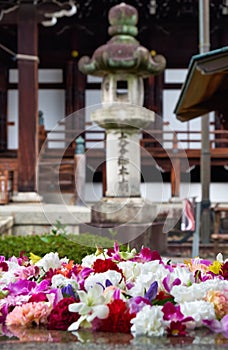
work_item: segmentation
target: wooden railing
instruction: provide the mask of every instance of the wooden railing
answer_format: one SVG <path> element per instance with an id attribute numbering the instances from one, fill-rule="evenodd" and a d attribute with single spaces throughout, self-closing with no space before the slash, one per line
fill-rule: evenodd
<path id="1" fill-rule="evenodd" d="M 201 131 L 195 130 L 191 131 L 177 130 L 174 131 L 170 130 L 148 130 L 142 132 L 142 137 L 140 141 L 141 146 L 145 147 L 147 149 L 155 148 L 174 149 L 192 149 L 201 148 Z M 92 130 L 88 129 L 81 133 L 85 141 L 85 146 L 88 150 L 91 146 L 95 149 L 105 147 L 105 130 Z M 228 148 L 228 130 L 214 130 L 209 132 L 211 148 Z M 74 141 L 74 133 L 78 136 L 78 130 L 57 130 L 54 134 L 65 135 L 65 138 L 47 139 L 47 148 L 49 143 L 61 143 L 66 144 L 70 142 Z M 193 145 L 199 143 L 199 147 L 194 147 Z M 49 133 L 47 130 L 47 135 Z"/>
<path id="2" fill-rule="evenodd" d="M 168 130 L 149 130 L 143 133 L 143 137 L 140 141 L 141 145 L 147 149 L 150 148 L 163 147 L 166 149 L 194 149 L 197 147 L 191 147 L 195 143 L 201 144 L 201 131 L 188 131 L 178 130 L 172 131 Z M 228 130 L 215 130 L 213 131 L 209 131 L 210 143 L 211 148 L 215 148 L 220 147 L 228 148 Z"/>

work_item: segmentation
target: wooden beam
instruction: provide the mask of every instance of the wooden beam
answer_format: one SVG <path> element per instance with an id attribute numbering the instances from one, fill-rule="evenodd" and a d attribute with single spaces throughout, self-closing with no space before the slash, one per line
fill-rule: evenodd
<path id="1" fill-rule="evenodd" d="M 19 132 L 18 167 L 19 171 L 18 178 L 18 190 L 24 192 L 35 191 L 35 185 L 36 181 L 35 177 L 35 173 L 38 151 L 38 68 L 38 61 L 34 60 L 18 59 L 19 81 L 18 85 L 19 91 Z M 18 22 L 18 54 L 37 56 L 38 52 L 38 30 L 36 18 L 36 11 L 34 5 L 24 4 L 20 6 Z"/>
<path id="2" fill-rule="evenodd" d="M 43 89 L 60 90 L 64 90 L 65 88 L 65 84 L 63 83 L 39 83 L 39 89 Z M 18 88 L 18 84 L 16 83 L 9 83 L 8 85 L 8 89 L 13 90 L 17 90 Z"/>

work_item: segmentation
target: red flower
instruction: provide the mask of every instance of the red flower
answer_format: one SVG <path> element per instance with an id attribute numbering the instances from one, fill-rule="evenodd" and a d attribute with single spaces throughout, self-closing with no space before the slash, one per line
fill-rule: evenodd
<path id="1" fill-rule="evenodd" d="M 135 313 L 130 314 L 129 310 L 125 302 L 120 299 L 115 299 L 112 303 L 108 304 L 109 310 L 109 314 L 108 318 L 104 319 L 99 319 L 97 318 L 93 321 L 92 326 L 94 331 L 112 332 L 129 333 L 130 333 L 131 323 L 130 324 L 131 319 L 135 317 Z"/>
<path id="2" fill-rule="evenodd" d="M 168 293 L 164 292 L 165 291 L 160 291 L 157 295 L 155 299 L 153 300 L 153 304 L 156 305 L 163 305 L 167 302 L 170 301 L 172 302 L 174 298 Z"/>
<path id="3" fill-rule="evenodd" d="M 69 311 L 68 308 L 69 304 L 75 303 L 75 299 L 72 297 L 68 298 L 65 298 L 60 301 L 59 302 L 53 309 L 50 314 L 48 318 L 48 329 L 57 330 L 67 330 L 68 328 L 72 323 L 77 321 L 79 317 L 80 317 L 78 313 L 74 313 Z"/>
<path id="4" fill-rule="evenodd" d="M 123 276 L 123 274 L 122 270 L 118 267 L 116 263 L 109 259 L 101 260 L 103 259 L 97 259 L 94 263 L 92 268 L 95 272 L 96 273 L 100 273 L 105 272 L 109 270 L 114 270 L 118 272 Z"/>
<path id="5" fill-rule="evenodd" d="M 222 265 L 221 268 L 221 275 L 225 278 L 223 279 L 228 280 L 228 261 Z"/>
<path id="6" fill-rule="evenodd" d="M 28 302 L 35 302 L 48 301 L 46 294 L 41 292 L 41 293 L 34 294 L 29 298 Z"/>
<path id="7" fill-rule="evenodd" d="M 0 270 L 4 271 L 2 272 L 7 272 L 8 270 L 8 266 L 6 262 L 2 261 L 1 263 L 0 261 Z"/>
<path id="8" fill-rule="evenodd" d="M 167 328 L 168 337 L 169 336 L 185 336 L 186 334 L 186 326 L 180 321 L 173 321 L 170 323 L 170 327 Z"/>

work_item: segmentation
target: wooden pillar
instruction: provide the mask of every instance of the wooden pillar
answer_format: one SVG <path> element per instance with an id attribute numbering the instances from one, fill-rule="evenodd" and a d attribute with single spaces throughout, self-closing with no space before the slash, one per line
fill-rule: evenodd
<path id="1" fill-rule="evenodd" d="M 180 189 L 181 175 L 180 158 L 174 158 L 172 159 L 171 176 L 171 197 L 174 198 L 179 198 L 180 196 Z"/>
<path id="2" fill-rule="evenodd" d="M 0 150 L 4 152 L 7 148 L 7 91 L 8 75 L 8 71 L 6 67 L 1 67 L 0 70 Z"/>
<path id="3" fill-rule="evenodd" d="M 163 128 L 162 111 L 162 101 L 163 79 L 164 79 L 163 75 L 158 75 L 160 76 L 150 76 L 145 82 L 145 86 L 144 84 L 145 91 L 144 106 L 149 109 L 154 111 L 158 116 L 159 117 L 155 116 L 155 120 L 152 124 L 151 122 L 150 128 L 153 129 L 162 130 Z M 160 142 L 162 141 L 162 137 L 159 137 Z M 158 135 L 156 135 L 157 139 Z"/>
<path id="4" fill-rule="evenodd" d="M 19 81 L 18 85 L 19 95 L 19 137 L 18 160 L 18 167 L 19 171 L 18 182 L 18 190 L 22 192 L 36 191 L 35 185 L 36 181 L 35 174 L 38 150 L 38 100 L 38 61 L 24 58 L 19 58 L 18 61 Z M 38 54 L 38 28 L 36 18 L 36 8 L 34 5 L 25 4 L 20 5 L 18 23 L 18 54 L 37 56 Z"/>
<path id="5" fill-rule="evenodd" d="M 178 158 L 178 141 L 176 133 L 174 133 L 173 138 L 173 151 L 174 155 L 171 159 L 171 173 L 170 177 L 171 185 L 171 196 L 172 198 L 176 198 L 180 197 L 180 193 L 181 173 L 181 160 L 179 156 Z"/>
<path id="6" fill-rule="evenodd" d="M 65 91 L 65 113 L 67 117 L 69 115 L 74 112 L 73 111 L 74 106 L 73 105 L 73 92 L 72 94 L 73 88 L 73 67 L 74 63 L 73 60 L 69 60 L 71 61 L 68 61 L 65 69 L 65 86 L 66 84 Z"/>
<path id="7" fill-rule="evenodd" d="M 74 111 L 82 111 L 79 113 L 80 117 L 76 121 L 74 128 L 83 132 L 85 129 L 85 115 L 84 111 L 85 105 L 85 97 L 86 81 L 87 77 L 79 71 L 78 67 L 78 63 L 76 60 L 73 68 L 74 70 L 74 80 L 73 99 L 73 103 Z"/>
<path id="8" fill-rule="evenodd" d="M 81 110 L 85 108 L 85 94 L 86 76 L 84 75 L 78 70 L 77 61 L 70 60 L 72 61 L 67 62 L 66 72 L 65 77 L 66 75 L 66 100 L 65 105 L 66 117 L 73 113 Z M 68 129 L 75 129 L 79 130 L 84 131 L 85 127 L 85 115 L 82 113 L 80 113 L 80 120 L 73 119 L 66 121 Z"/>

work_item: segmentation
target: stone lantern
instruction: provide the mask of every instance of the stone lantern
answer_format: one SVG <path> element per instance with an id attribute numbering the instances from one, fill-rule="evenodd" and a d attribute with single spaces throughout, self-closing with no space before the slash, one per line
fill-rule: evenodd
<path id="1" fill-rule="evenodd" d="M 91 113 L 91 119 L 106 130 L 106 169 L 107 189 L 104 197 L 92 207 L 92 223 L 114 224 L 139 223 L 151 222 L 155 214 L 154 207 L 151 202 L 142 198 L 140 193 L 141 173 L 140 146 L 139 140 L 140 136 L 140 129 L 145 128 L 154 120 L 154 112 L 143 107 L 144 91 L 143 78 L 158 74 L 164 70 L 166 62 L 164 57 L 160 55 L 153 57 L 147 49 L 139 44 L 135 37 L 139 33 L 136 26 L 138 19 L 138 14 L 135 8 L 124 3 L 111 8 L 109 12 L 109 21 L 110 25 L 108 31 L 112 38 L 107 43 L 96 50 L 91 59 L 87 57 L 82 57 L 79 62 L 79 68 L 82 73 L 102 77 L 102 107 Z"/>

